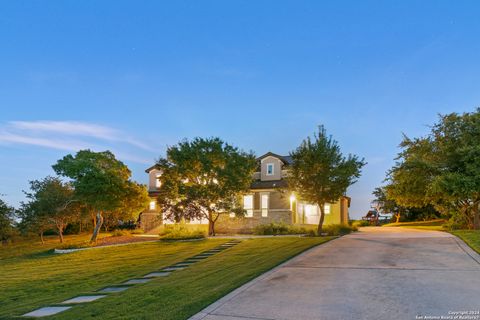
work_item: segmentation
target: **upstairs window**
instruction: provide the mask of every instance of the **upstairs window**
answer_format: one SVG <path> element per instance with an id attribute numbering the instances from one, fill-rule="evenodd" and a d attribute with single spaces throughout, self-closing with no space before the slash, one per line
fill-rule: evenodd
<path id="1" fill-rule="evenodd" d="M 161 187 L 161 183 L 160 178 L 161 174 L 159 173 L 157 173 L 155 177 L 156 181 L 155 179 L 155 186 L 156 188 L 160 188 Z"/>
<path id="2" fill-rule="evenodd" d="M 266 175 L 274 175 L 274 164 L 272 163 L 268 163 L 266 167 Z"/>
<path id="3" fill-rule="evenodd" d="M 156 202 L 155 201 L 151 201 L 149 204 L 149 209 L 151 210 L 155 210 L 156 206 Z"/>
<path id="4" fill-rule="evenodd" d="M 245 211 L 246 209 L 246 217 L 253 217 L 253 195 L 245 195 L 243 198 L 243 207 Z"/>

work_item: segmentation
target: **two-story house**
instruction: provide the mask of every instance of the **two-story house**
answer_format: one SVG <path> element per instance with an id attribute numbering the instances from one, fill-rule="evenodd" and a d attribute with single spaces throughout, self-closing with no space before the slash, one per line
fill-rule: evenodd
<path id="1" fill-rule="evenodd" d="M 292 159 L 288 156 L 281 156 L 270 152 L 258 158 L 258 170 L 254 175 L 250 191 L 243 195 L 243 206 L 246 213 L 244 217 L 240 218 L 230 215 L 222 216 L 216 224 L 217 232 L 248 232 L 257 225 L 273 222 L 280 222 L 299 225 L 318 224 L 320 216 L 320 211 L 317 205 L 305 202 L 286 191 L 287 184 L 286 177 Z M 148 209 L 142 213 L 141 220 L 142 228 L 147 231 L 151 230 L 163 223 L 173 223 L 168 221 L 163 221 L 162 216 L 156 205 L 156 199 L 158 195 L 158 190 L 161 186 L 158 178 L 161 174 L 156 167 L 152 166 L 145 171 L 149 174 L 149 192 L 151 201 Z M 348 209 L 350 205 L 350 198 L 345 196 L 340 198 L 337 202 L 325 205 L 325 224 L 348 223 Z M 203 224 L 208 224 L 208 220 L 203 221 L 190 221 L 190 223 Z"/>

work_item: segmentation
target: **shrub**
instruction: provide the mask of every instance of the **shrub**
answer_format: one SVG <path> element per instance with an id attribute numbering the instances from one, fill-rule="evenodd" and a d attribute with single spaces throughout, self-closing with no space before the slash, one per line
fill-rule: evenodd
<path id="1" fill-rule="evenodd" d="M 332 224 L 334 225 L 329 225 L 323 226 L 321 235 L 334 236 L 340 236 L 348 234 L 354 231 L 358 231 L 358 228 L 355 226 L 350 226 L 346 224 Z M 308 236 L 319 236 L 316 231 L 317 230 L 311 230 L 308 232 Z"/>
<path id="2" fill-rule="evenodd" d="M 291 225 L 282 222 L 278 223 L 272 223 L 259 225 L 254 228 L 254 234 L 259 235 L 278 235 L 299 234 L 304 234 L 308 233 L 305 228 Z"/>
<path id="3" fill-rule="evenodd" d="M 127 236 L 131 235 L 129 234 L 131 233 L 125 230 L 121 230 L 117 229 L 115 230 L 111 233 L 112 238 L 113 237 Z"/>
<path id="4" fill-rule="evenodd" d="M 357 227 L 355 228 L 369 226 L 370 224 L 370 222 L 365 220 L 354 220 L 353 222 L 352 220 L 352 224 L 351 222 L 352 227 Z"/>
<path id="5" fill-rule="evenodd" d="M 82 248 L 93 247 L 97 245 L 87 240 L 79 243 L 65 243 L 58 246 L 57 249 L 61 249 L 65 250 L 70 249 L 78 249 Z"/>
<path id="6" fill-rule="evenodd" d="M 129 232 L 132 234 L 144 234 L 144 230 L 140 228 L 136 228 L 138 229 L 134 229 Z"/>
<path id="7" fill-rule="evenodd" d="M 192 228 L 187 227 L 185 224 L 174 224 L 172 225 L 165 225 L 163 229 L 160 233 L 160 238 L 163 240 L 180 240 L 197 239 L 201 239 L 206 237 L 206 233 L 204 230 Z"/>
<path id="8" fill-rule="evenodd" d="M 351 226 L 344 224 L 334 224 L 332 225 L 328 225 L 323 228 L 323 232 L 328 234 L 330 236 L 339 236 L 348 234 L 352 232 L 353 231 L 357 231 L 358 229 L 357 227 Z"/>

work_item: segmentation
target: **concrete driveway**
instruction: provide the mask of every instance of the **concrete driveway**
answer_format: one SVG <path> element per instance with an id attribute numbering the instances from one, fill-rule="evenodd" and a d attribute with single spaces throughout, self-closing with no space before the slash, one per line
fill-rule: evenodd
<path id="1" fill-rule="evenodd" d="M 373 228 L 363 228 L 360 232 L 337 239 L 308 251 L 245 285 L 211 305 L 190 319 L 216 320 L 255 319 L 280 319 L 297 320 L 320 319 L 427 319 L 433 317 L 448 316 L 455 312 L 480 310 L 480 257 L 462 242 L 448 233 L 398 228 Z M 478 315 L 469 319 L 480 319 Z"/>

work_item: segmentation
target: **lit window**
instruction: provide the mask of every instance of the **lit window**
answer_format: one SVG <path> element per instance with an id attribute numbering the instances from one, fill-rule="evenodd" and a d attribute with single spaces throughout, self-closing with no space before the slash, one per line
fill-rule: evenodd
<path id="1" fill-rule="evenodd" d="M 324 207 L 324 213 L 326 214 L 330 214 L 330 204 L 325 204 Z"/>
<path id="2" fill-rule="evenodd" d="M 237 215 L 233 212 L 232 212 L 228 215 L 232 218 L 233 218 Z"/>
<path id="3" fill-rule="evenodd" d="M 267 171 L 266 175 L 274 175 L 274 164 L 272 163 L 268 163 L 267 166 Z"/>
<path id="4" fill-rule="evenodd" d="M 244 206 L 243 207 L 245 211 L 246 209 L 246 217 L 253 217 L 253 195 L 245 195 L 243 199 L 243 202 Z"/>
<path id="5" fill-rule="evenodd" d="M 156 179 L 155 184 L 156 188 L 160 188 L 161 186 L 161 182 L 159 178 L 160 178 L 161 174 L 159 173 L 156 174 Z"/>
<path id="6" fill-rule="evenodd" d="M 309 204 L 305 205 L 305 215 L 308 216 L 316 216 L 318 215 L 317 206 L 315 205 L 314 205 Z"/>
<path id="7" fill-rule="evenodd" d="M 261 203 L 262 217 L 267 217 L 268 215 L 269 199 L 269 195 L 267 194 L 262 194 L 261 197 Z"/>
<path id="8" fill-rule="evenodd" d="M 155 210 L 156 204 L 156 202 L 155 201 L 151 201 L 149 205 L 150 210 Z"/>

